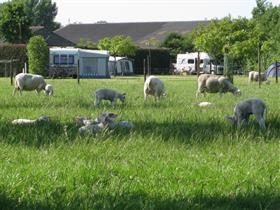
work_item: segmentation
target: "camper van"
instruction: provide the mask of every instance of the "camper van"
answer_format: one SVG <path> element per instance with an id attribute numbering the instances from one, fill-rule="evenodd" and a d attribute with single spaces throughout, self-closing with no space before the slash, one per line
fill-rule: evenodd
<path id="1" fill-rule="evenodd" d="M 178 54 L 175 66 L 175 70 L 177 73 L 181 73 L 185 72 L 188 74 L 196 74 L 196 68 L 198 57 L 198 52 L 194 52 L 192 53 Z M 204 52 L 200 52 L 199 54 L 200 60 L 199 69 L 204 73 L 219 74 L 223 74 L 223 66 L 219 65 L 215 65 L 212 63 L 213 59 L 209 54 Z"/>
<path id="2" fill-rule="evenodd" d="M 77 77 L 78 71 L 80 77 L 89 78 L 110 78 L 109 69 L 108 70 L 109 53 L 108 51 L 96 50 L 88 50 L 76 48 L 65 48 L 55 47 L 50 49 L 49 72 L 49 76 L 54 77 Z"/>

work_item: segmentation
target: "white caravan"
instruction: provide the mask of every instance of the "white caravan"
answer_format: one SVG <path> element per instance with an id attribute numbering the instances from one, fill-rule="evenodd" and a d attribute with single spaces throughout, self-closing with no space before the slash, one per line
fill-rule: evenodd
<path id="1" fill-rule="evenodd" d="M 196 72 L 196 61 L 198 58 L 198 53 L 196 52 L 192 52 L 194 53 L 178 54 L 177 56 L 177 60 L 175 65 L 175 69 L 176 73 L 181 73 L 185 72 L 189 74 L 195 74 Z M 200 52 L 199 54 L 200 60 L 199 68 L 204 72 L 202 73 L 222 74 L 223 72 L 223 66 L 219 65 L 216 66 L 212 64 L 213 59 L 209 54 L 204 52 Z M 211 66 L 211 71 L 210 69 Z"/>

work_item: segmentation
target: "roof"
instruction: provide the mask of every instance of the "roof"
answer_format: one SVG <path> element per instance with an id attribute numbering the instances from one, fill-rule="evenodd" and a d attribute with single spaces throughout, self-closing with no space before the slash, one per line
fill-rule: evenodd
<path id="1" fill-rule="evenodd" d="M 124 23 L 110 23 L 82 24 L 70 24 L 66 26 L 55 31 L 55 33 L 66 39 L 67 39 L 74 43 L 78 43 L 80 40 L 82 38 L 96 42 L 106 37 L 112 37 L 117 35 L 121 35 L 130 36 L 134 42 L 144 49 L 148 47 L 146 43 L 151 39 L 155 39 L 156 41 L 161 42 L 169 33 L 174 32 L 184 35 L 192 31 L 196 27 L 201 24 L 207 24 L 211 21 L 179 21 L 177 22 L 146 22 Z"/>
<path id="2" fill-rule="evenodd" d="M 74 55 L 75 54 L 79 54 L 80 57 L 93 57 L 91 56 L 100 57 L 109 57 L 109 52 L 105 50 L 88 50 L 77 48 L 68 48 L 52 47 L 54 48 L 50 48 L 50 54 L 70 54 Z"/>
<path id="3" fill-rule="evenodd" d="M 33 35 L 38 35 L 42 36 L 45 40 L 47 42 L 48 46 L 74 46 L 75 44 L 67 39 L 53 32 L 48 30 L 41 26 L 32 26 L 31 29 Z"/>

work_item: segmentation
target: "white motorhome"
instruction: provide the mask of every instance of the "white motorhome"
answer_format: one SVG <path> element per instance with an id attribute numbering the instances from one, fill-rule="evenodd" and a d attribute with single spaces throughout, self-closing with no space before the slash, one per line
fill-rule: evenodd
<path id="1" fill-rule="evenodd" d="M 178 54 L 175 66 L 175 70 L 177 73 L 181 73 L 185 72 L 189 74 L 195 74 L 196 72 L 196 68 L 198 56 L 198 55 L 197 51 L 192 53 Z M 199 66 L 200 70 L 204 72 L 205 73 L 218 74 L 222 74 L 223 72 L 223 66 L 219 65 L 213 65 L 212 60 L 213 62 L 213 59 L 208 53 L 204 52 L 200 52 L 199 54 L 200 62 Z"/>

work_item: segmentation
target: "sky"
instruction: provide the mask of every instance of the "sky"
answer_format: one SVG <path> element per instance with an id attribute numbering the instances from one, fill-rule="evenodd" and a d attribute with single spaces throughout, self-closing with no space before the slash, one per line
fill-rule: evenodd
<path id="1" fill-rule="evenodd" d="M 230 15 L 235 18 L 240 17 L 245 17 L 250 18 L 252 9 L 256 6 L 256 0 L 51 0 L 55 2 L 58 8 L 58 13 L 56 19 L 56 21 L 61 23 L 62 25 L 66 25 L 70 23 L 94 23 L 98 21 L 105 21 L 114 23 L 121 22 L 141 22 L 164 21 L 180 21 L 203 20 L 209 20 L 215 18 L 221 18 Z M 275 6 L 280 4 L 280 0 L 267 0 Z M 4 2 L 6 0 L 0 0 L 0 2 Z"/>

